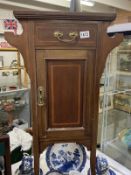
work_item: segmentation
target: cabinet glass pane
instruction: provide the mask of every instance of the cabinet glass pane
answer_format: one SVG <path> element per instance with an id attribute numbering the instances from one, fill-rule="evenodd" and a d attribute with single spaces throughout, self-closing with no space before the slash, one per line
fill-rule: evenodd
<path id="1" fill-rule="evenodd" d="M 101 138 L 101 149 L 103 152 L 111 157 L 129 169 L 131 169 L 131 38 L 127 37 L 122 43 L 109 54 L 104 73 L 103 74 L 101 78 L 100 85 L 100 97 L 99 114 L 100 126 L 102 126 L 101 131 L 99 138 Z"/>

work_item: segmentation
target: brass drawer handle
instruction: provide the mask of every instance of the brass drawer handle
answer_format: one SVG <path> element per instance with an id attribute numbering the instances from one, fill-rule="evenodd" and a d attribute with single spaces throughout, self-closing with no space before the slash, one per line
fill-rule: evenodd
<path id="1" fill-rule="evenodd" d="M 74 41 L 75 41 L 78 36 L 78 33 L 76 32 L 69 32 L 69 38 L 71 39 L 64 39 L 63 36 L 64 36 L 63 32 L 56 31 L 55 33 L 54 31 L 54 37 L 58 39 L 60 41 L 68 43 Z"/>
<path id="2" fill-rule="evenodd" d="M 46 93 L 45 89 L 41 86 L 39 86 L 38 89 L 38 106 L 46 106 Z"/>

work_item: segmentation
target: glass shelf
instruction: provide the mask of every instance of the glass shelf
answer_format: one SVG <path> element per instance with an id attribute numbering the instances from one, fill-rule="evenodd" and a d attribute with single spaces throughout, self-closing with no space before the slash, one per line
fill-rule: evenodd
<path id="1" fill-rule="evenodd" d="M 11 67 L 5 66 L 7 67 L 0 67 L 0 70 L 3 70 L 1 71 L 6 70 L 11 70 L 24 69 L 24 66 Z"/>
<path id="2" fill-rule="evenodd" d="M 0 92 L 0 97 L 2 97 L 5 96 L 3 97 L 11 95 L 13 96 L 21 94 L 24 92 L 29 90 L 29 88 L 20 88 L 22 89 L 9 90 Z"/>

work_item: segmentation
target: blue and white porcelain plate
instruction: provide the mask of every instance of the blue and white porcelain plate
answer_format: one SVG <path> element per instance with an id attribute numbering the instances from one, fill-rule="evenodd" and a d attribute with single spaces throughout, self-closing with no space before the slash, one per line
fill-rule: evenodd
<path id="1" fill-rule="evenodd" d="M 46 157 L 46 161 L 48 166 L 50 170 L 55 170 L 60 172 L 64 174 L 70 174 L 68 173 L 72 170 L 76 170 L 80 172 L 82 171 L 85 165 L 87 158 L 87 157 L 84 146 L 79 144 L 73 143 L 64 143 L 62 144 L 56 144 L 52 145 L 47 148 Z"/>

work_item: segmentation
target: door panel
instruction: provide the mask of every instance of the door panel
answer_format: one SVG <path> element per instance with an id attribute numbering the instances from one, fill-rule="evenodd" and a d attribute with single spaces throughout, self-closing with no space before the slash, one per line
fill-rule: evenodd
<path id="1" fill-rule="evenodd" d="M 49 116 L 48 119 L 50 128 L 55 127 L 82 127 L 83 113 L 83 108 L 82 110 L 83 102 L 83 95 L 84 65 L 84 61 L 68 60 L 60 60 L 62 61 L 57 60 L 49 61 L 48 59 L 47 64 L 47 73 L 48 71 L 47 77 L 47 81 L 49 93 L 49 108 L 48 112 Z"/>
<path id="2" fill-rule="evenodd" d="M 93 78 L 93 66 L 95 63 L 93 58 L 94 56 L 92 51 L 82 50 L 38 50 L 36 55 L 37 71 L 37 81 L 38 89 L 43 86 L 44 92 L 43 91 L 45 101 L 44 105 L 38 106 L 39 125 L 40 137 L 43 138 L 52 139 L 56 135 L 57 139 L 65 137 L 71 133 L 71 138 L 75 138 L 78 137 L 85 140 L 85 137 L 90 136 L 90 130 L 91 124 L 90 126 L 91 106 L 91 100 L 93 83 L 91 83 Z"/>

